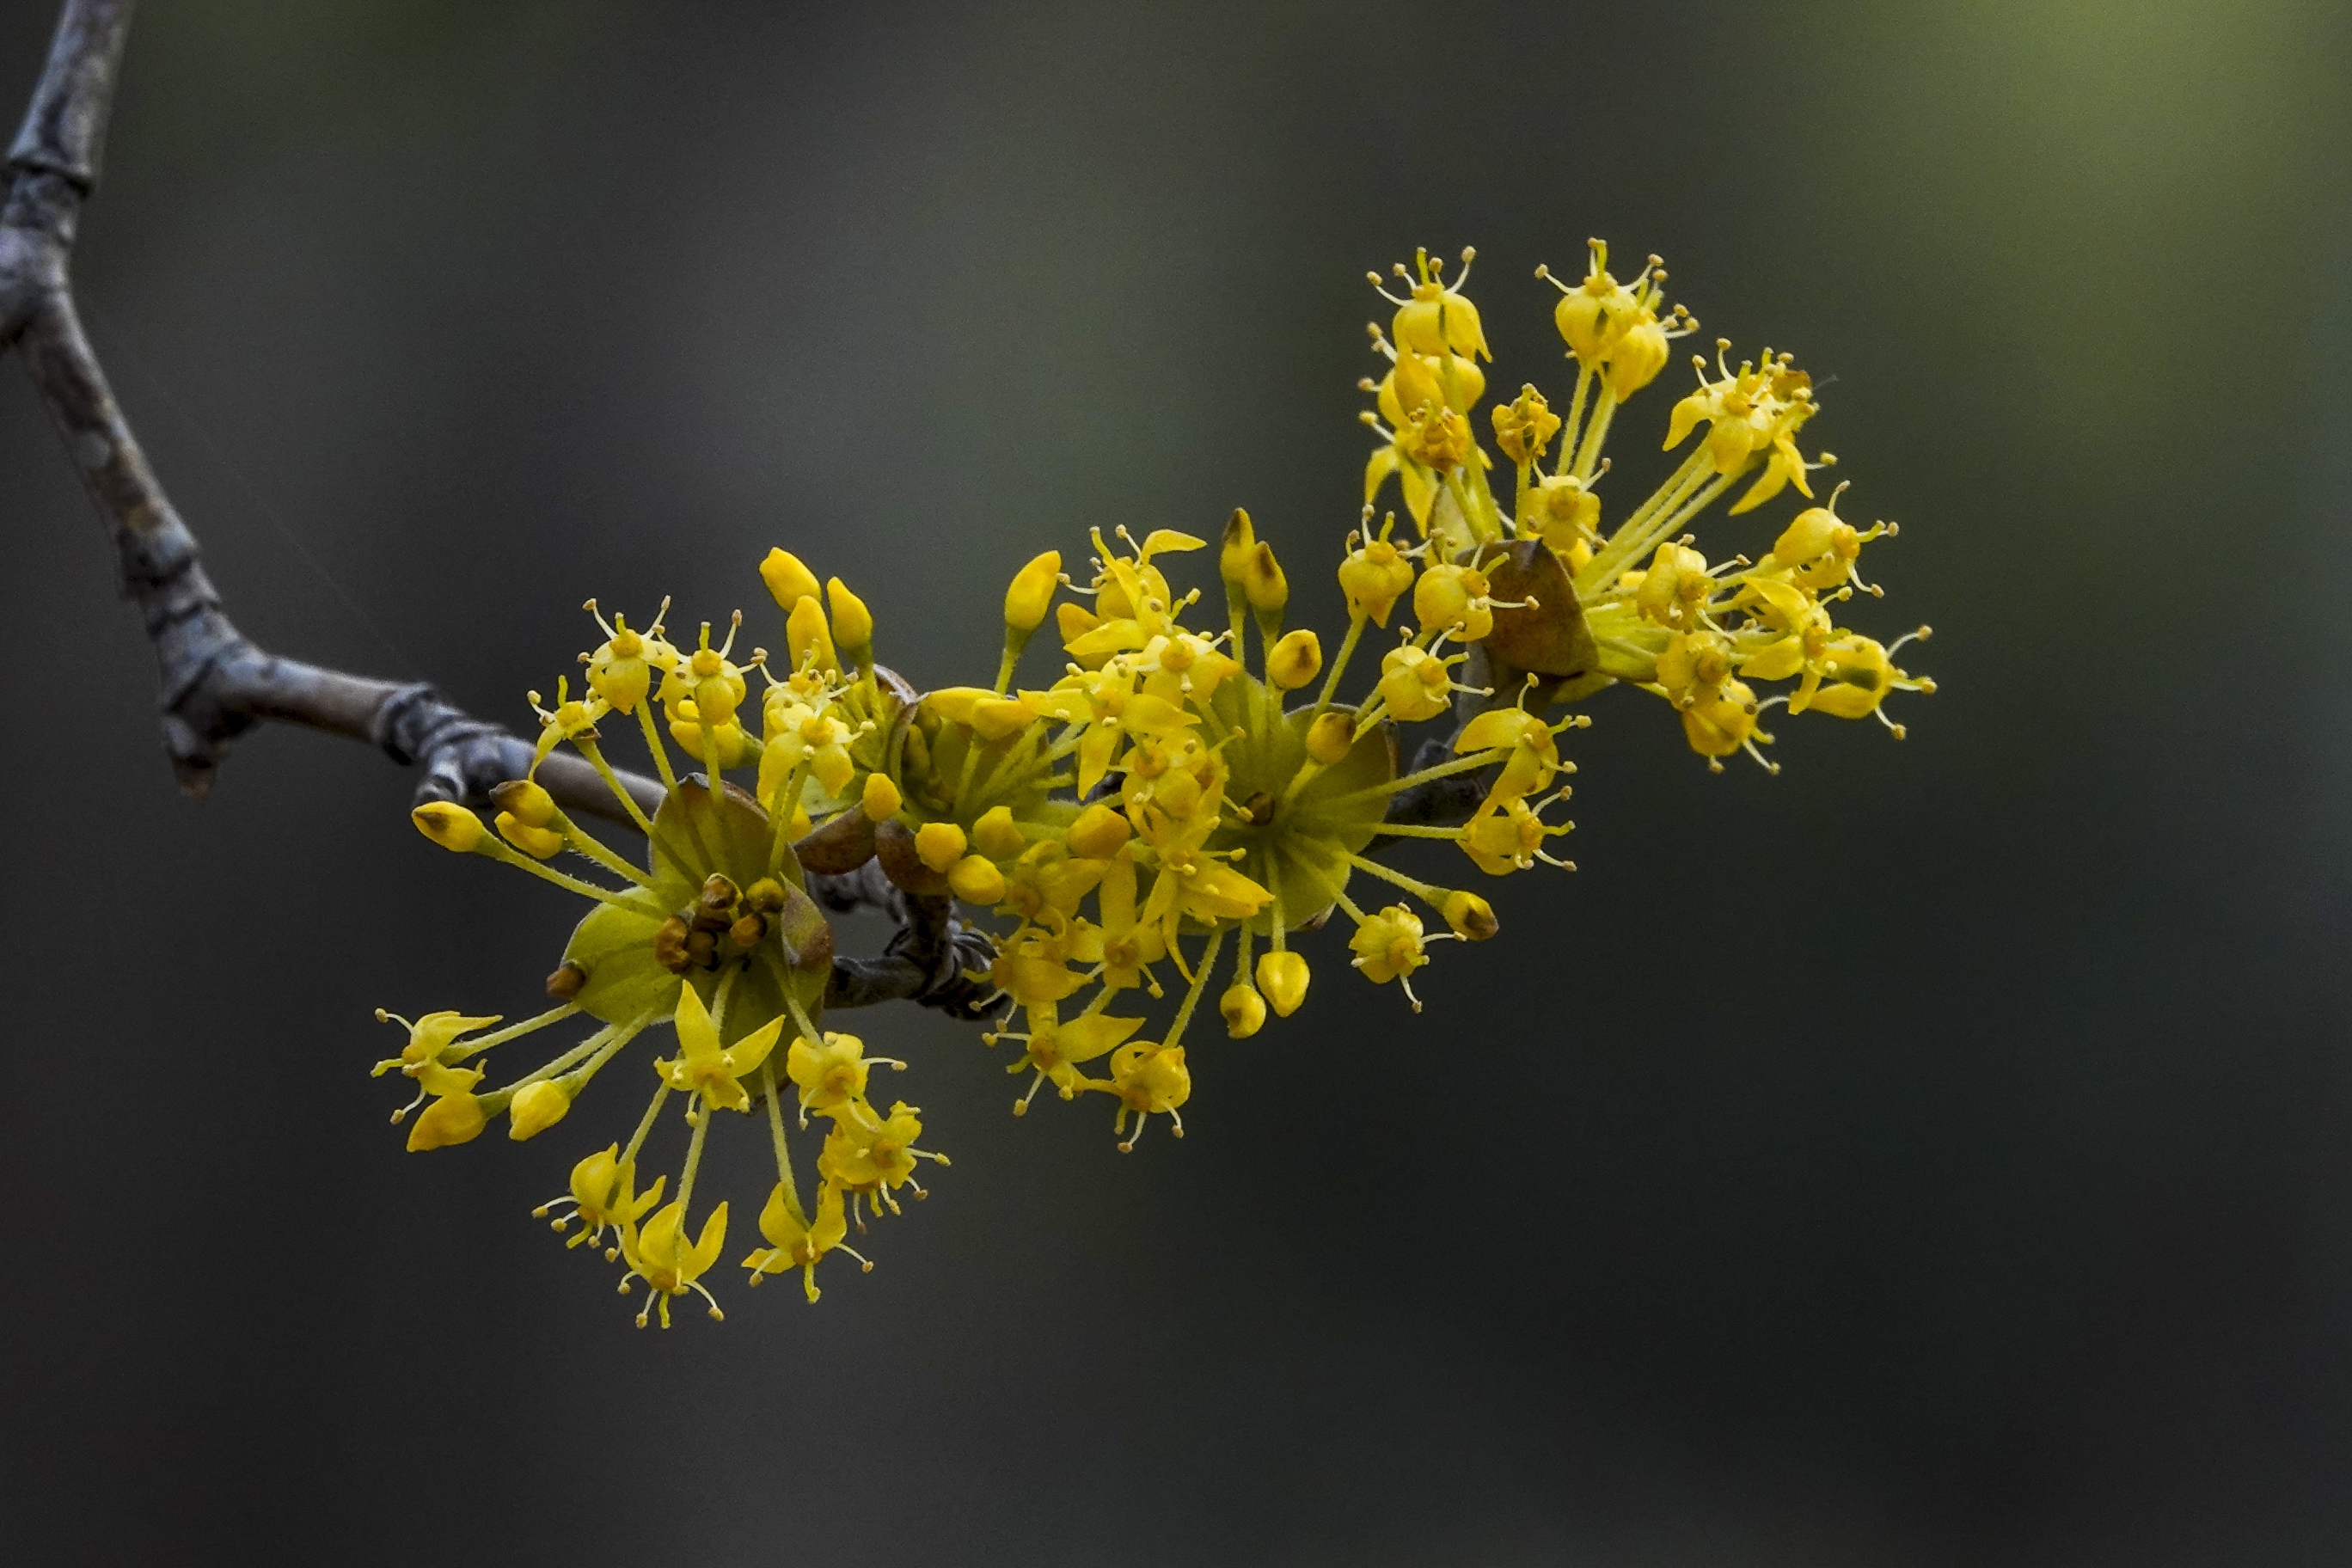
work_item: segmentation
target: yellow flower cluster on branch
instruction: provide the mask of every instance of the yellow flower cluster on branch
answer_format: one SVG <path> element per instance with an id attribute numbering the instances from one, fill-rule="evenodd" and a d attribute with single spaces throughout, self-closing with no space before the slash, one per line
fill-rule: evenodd
<path id="1" fill-rule="evenodd" d="M 492 823 L 455 804 L 419 807 L 417 827 L 443 847 L 499 859 L 593 901 L 545 985 L 554 1007 L 502 1030 L 498 1017 L 428 1013 L 378 1070 L 414 1079 L 412 1151 L 468 1142 L 503 1113 L 518 1141 L 548 1130 L 640 1034 L 667 1024 L 677 1050 L 646 1056 L 649 1100 L 632 1136 L 583 1157 L 542 1218 L 617 1263 L 666 1327 L 675 1298 L 700 1295 L 727 1243 L 728 1203 L 694 1208 L 706 1141 L 718 1113 L 765 1120 L 777 1175 L 757 1221 L 765 1244 L 739 1259 L 751 1283 L 793 1269 L 814 1302 L 820 1263 L 859 1230 L 922 1195 L 919 1111 L 873 1099 L 875 1070 L 908 1068 L 822 1023 L 839 991 L 833 938 L 808 880 L 876 866 L 912 908 L 968 910 L 987 933 L 985 965 L 967 972 L 1025 1113 L 1046 1087 L 1066 1102 L 1103 1096 L 1121 1152 L 1160 1118 L 1181 1137 L 1206 996 L 1227 1038 L 1245 1038 L 1304 1005 L 1314 973 L 1299 941 L 1344 914 L 1349 968 L 1422 1007 L 1413 984 L 1439 942 L 1489 940 L 1499 924 L 1486 898 L 1407 875 L 1378 857 L 1415 838 L 1450 841 L 1484 877 L 1554 865 L 1568 789 L 1559 737 L 1591 721 L 1572 706 L 1616 682 L 1664 698 L 1710 766 L 1740 751 L 1764 763 L 1766 710 L 1881 719 L 1889 695 L 1934 689 L 1893 662 L 1920 630 L 1885 645 L 1837 623 L 1838 606 L 1879 591 L 1859 574 L 1861 547 L 1895 532 L 1838 517 L 1839 490 L 1781 524 L 1763 552 L 1709 562 L 1688 530 L 1718 500 L 1735 515 L 1812 486 L 1801 435 L 1819 405 L 1788 354 L 1698 361 L 1698 387 L 1671 407 L 1665 448 L 1699 439 L 1654 494 L 1612 519 L 1603 447 L 1621 406 L 1661 374 L 1675 340 L 1696 330 L 1655 258 L 1622 284 L 1595 241 L 1585 277 L 1562 289 L 1554 318 L 1577 374 L 1563 416 L 1531 384 L 1486 415 L 1508 484 L 1477 436 L 1489 350 L 1476 308 L 1424 251 L 1370 342 L 1381 359 L 1361 515 L 1331 568 L 1348 627 L 1328 658 L 1315 631 L 1286 628 L 1291 577 L 1240 510 L 1215 542 L 1174 530 L 1096 531 L 1083 583 L 1049 550 L 1013 574 L 994 680 L 919 693 L 876 660 L 877 620 L 862 598 L 778 548 L 758 568 L 781 616 L 782 655 L 738 650 L 743 616 L 672 642 L 666 602 L 643 627 L 599 613 L 580 696 L 558 680 L 530 771 L 565 744 L 595 766 L 649 840 L 642 866 L 586 833 L 529 774 L 494 791 Z M 598 1028 L 496 1089 L 486 1053 L 582 1014 Z M 603 755 L 605 732 L 634 722 L 665 790 L 648 818 Z M 677 1180 L 638 1178 L 672 1096 L 687 1127 Z M 1049 622 L 1062 647 L 1061 672 L 1035 688 L 1015 682 L 1024 653 Z M 1444 722 L 1411 771 L 1400 766 L 1402 727 Z M 1393 479 L 1413 532 L 1373 504 Z M 549 864 L 568 852 L 610 880 L 591 880 Z M 1223 600 L 1203 605 L 1205 552 Z"/>

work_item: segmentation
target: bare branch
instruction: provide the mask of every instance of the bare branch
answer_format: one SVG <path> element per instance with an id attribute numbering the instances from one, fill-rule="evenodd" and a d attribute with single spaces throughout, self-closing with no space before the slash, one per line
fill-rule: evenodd
<path id="1" fill-rule="evenodd" d="M 134 0 L 66 0 L 45 70 L 9 156 L 9 188 L 0 210 L 0 349 L 16 345 L 116 547 L 122 590 L 140 608 L 159 659 L 164 744 L 182 790 L 198 798 L 206 794 L 231 742 L 255 725 L 274 721 L 368 742 L 402 765 L 424 765 L 415 798 L 486 805 L 491 789 L 530 770 L 533 743 L 457 709 L 427 684 L 379 681 L 274 656 L 240 633 L 223 611 L 194 539 L 155 478 L 112 395 L 73 304 L 68 265 L 81 204 L 95 188 L 114 85 Z M 902 894 L 871 863 L 848 876 L 810 879 L 816 895 L 836 910 L 872 906 L 902 927 L 880 958 L 836 960 L 831 993 L 837 1006 L 910 999 L 967 1018 L 982 1016 L 982 988 L 963 976 L 993 956 L 988 938 L 954 921 L 950 900 Z M 629 816 L 589 762 L 560 752 L 541 762 L 535 776 L 566 811 L 631 826 Z M 646 816 L 659 810 L 665 792 L 656 781 L 624 773 L 617 776 Z"/>
<path id="2" fill-rule="evenodd" d="M 183 791 L 205 795 L 232 742 L 259 721 L 285 722 L 373 742 L 401 764 L 424 764 L 417 797 L 483 804 L 490 788 L 526 771 L 532 746 L 497 726 L 468 718 L 426 686 L 374 681 L 275 657 L 257 647 L 230 622 L 201 563 L 198 544 L 156 479 L 112 395 L 74 308 L 68 268 L 81 203 L 95 187 L 112 91 L 133 7 L 131 0 L 68 0 L 26 120 L 9 154 L 10 190 L 0 214 L 0 343 L 15 342 L 116 546 L 123 594 L 138 605 L 159 658 L 163 742 Z M 566 755 L 543 763 L 538 777 L 565 809 L 625 824 L 626 814 L 587 762 Z M 631 793 L 648 812 L 658 805 L 662 790 L 652 780 L 626 778 Z"/>

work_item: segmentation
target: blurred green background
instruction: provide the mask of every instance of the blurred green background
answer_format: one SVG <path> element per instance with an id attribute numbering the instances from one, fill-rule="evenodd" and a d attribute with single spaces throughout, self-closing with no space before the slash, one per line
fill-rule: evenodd
<path id="1" fill-rule="evenodd" d="M 2352 1085 L 2346 1071 L 2347 687 L 2321 633 L 2343 597 L 2352 437 L 2330 390 L 2352 346 L 2352 16 L 2340 5 L 870 6 L 190 1 L 142 16 L 76 270 L 100 355 L 242 626 L 272 650 L 441 687 L 507 721 L 584 646 L 581 598 L 766 622 L 752 563 L 779 542 L 867 593 L 887 658 L 922 685 L 986 678 L 1013 566 L 1099 523 L 1212 531 L 1238 503 L 1281 551 L 1308 620 L 1337 628 L 1331 563 L 1358 499 L 1367 268 L 1473 242 L 1497 389 L 1566 384 L 1537 261 L 1574 271 L 1587 235 L 1663 254 L 1707 333 L 1792 349 L 1828 387 L 1809 438 L 1839 453 L 1848 513 L 1905 524 L 1864 562 L 1891 595 L 1853 619 L 1884 636 L 1928 619 L 1938 696 L 1901 705 L 1912 739 L 1826 720 L 1779 723 L 1783 773 L 1707 775 L 1655 700 L 1611 692 L 1578 738 L 1577 874 L 1501 884 L 1502 940 L 1438 953 L 1421 1015 L 1344 974 L 1334 933 L 1308 1009 L 1247 1043 L 1200 1042 L 1188 1137 L 1117 1156 L 1097 1107 L 1006 1117 L 1009 1080 L 971 1035 L 909 1009 L 863 1020 L 956 1166 L 809 1310 L 791 1289 L 726 1292 L 730 1322 L 637 1334 L 604 1270 L 527 1217 L 639 1104 L 613 1085 L 541 1142 L 404 1156 L 371 1008 L 526 1011 L 574 910 L 551 892 L 430 850 L 403 820 L 409 781 L 359 746 L 277 731 L 244 742 L 206 805 L 176 797 L 152 728 L 153 666 L 99 528 L 21 374 L 0 374 L 0 602 L 22 661 L 5 746 L 17 814 L 0 936 L 13 960 L 0 1131 L 9 1288 L 0 1299 L 0 1490 L 27 1561 L 546 1561 L 1835 1564 L 2341 1563 L 2352 1551 Z M 1644 489 L 1679 367 L 1618 420 L 1614 495 Z M 24 0 L 0 16 L 0 101 L 30 89 L 52 11 Z M 1755 552 L 1792 505 L 1705 533 Z M 751 1138 L 719 1154 L 740 1194 L 761 1190 Z"/>

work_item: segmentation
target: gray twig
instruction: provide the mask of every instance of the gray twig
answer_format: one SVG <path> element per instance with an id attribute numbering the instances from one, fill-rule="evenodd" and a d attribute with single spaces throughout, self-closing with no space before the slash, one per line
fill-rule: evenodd
<path id="1" fill-rule="evenodd" d="M 484 806 L 493 787 L 526 773 L 533 743 L 455 708 L 428 685 L 374 680 L 271 655 L 241 633 L 224 613 L 195 540 L 155 478 L 112 395 L 75 310 L 68 268 L 81 206 L 96 187 L 110 104 L 135 0 L 65 0 L 48 58 L 8 158 L 8 190 L 0 209 L 0 351 L 16 346 L 116 547 L 123 595 L 139 606 L 159 661 L 163 741 L 181 789 L 194 797 L 206 795 L 232 742 L 259 722 L 284 722 L 372 742 L 400 764 L 424 767 L 415 799 Z M 900 921 L 902 931 L 878 960 L 838 959 L 834 986 L 842 1005 L 906 999 L 974 1016 L 964 966 L 989 961 L 984 939 L 956 925 L 944 900 L 903 900 L 879 878 L 818 879 L 820 894 L 838 909 L 873 903 Z M 627 814 L 587 761 L 562 752 L 541 763 L 536 776 L 565 810 L 626 825 Z M 623 784 L 649 815 L 664 795 L 656 781 L 622 773 Z"/>

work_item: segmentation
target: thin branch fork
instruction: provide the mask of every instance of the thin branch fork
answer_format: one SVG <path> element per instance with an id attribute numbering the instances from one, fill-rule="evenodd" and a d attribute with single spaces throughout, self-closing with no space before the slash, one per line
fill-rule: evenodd
<path id="1" fill-rule="evenodd" d="M 534 744 L 494 724 L 470 717 L 425 683 L 390 683 L 274 656 L 236 628 L 201 563 L 198 543 L 156 479 L 112 394 L 75 308 L 68 268 L 82 205 L 97 186 L 109 114 L 135 0 L 66 0 L 45 68 L 8 158 L 8 189 L 0 208 L 0 349 L 17 348 L 116 548 L 123 594 L 138 605 L 159 661 L 163 742 L 182 791 L 204 797 L 234 740 L 261 722 L 283 722 L 373 743 L 398 763 L 424 767 L 415 799 L 486 805 L 492 788 L 530 770 Z M 908 998 L 971 1016 L 976 999 L 962 969 L 987 962 L 984 938 L 958 925 L 945 899 L 901 899 L 880 877 L 812 878 L 816 894 L 835 910 L 882 907 L 902 929 L 880 958 L 837 960 L 832 990 L 837 1005 Z M 561 752 L 541 762 L 535 776 L 565 810 L 631 826 L 625 811 L 586 760 Z M 649 816 L 665 795 L 657 781 L 621 773 L 621 783 Z"/>

